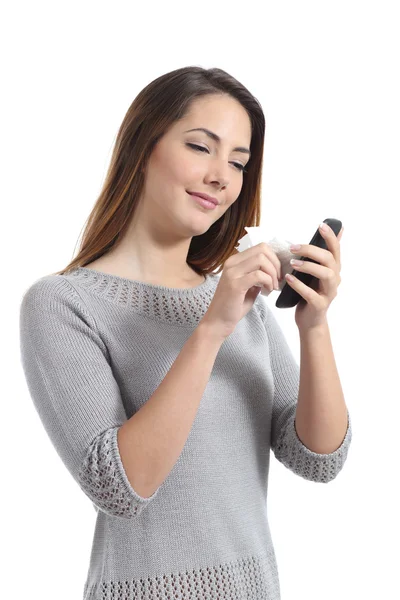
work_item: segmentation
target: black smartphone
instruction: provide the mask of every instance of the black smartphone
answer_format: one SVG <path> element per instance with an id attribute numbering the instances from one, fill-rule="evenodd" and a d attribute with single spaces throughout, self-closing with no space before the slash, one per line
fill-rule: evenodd
<path id="1" fill-rule="evenodd" d="M 300 299 L 303 299 L 301 295 L 297 292 L 286 282 L 275 304 L 279 308 L 288 308 L 296 306 Z M 299 272 L 294 269 L 292 272 L 298 279 L 313 289 L 317 289 L 319 280 L 314 276 L 308 273 Z M 328 249 L 327 245 L 318 228 L 309 243 L 324 249 Z M 329 225 L 337 237 L 342 227 L 342 223 L 340 220 L 332 218 L 328 218 L 323 221 Z M 313 262 L 319 264 L 318 262 L 308 257 L 301 256 L 301 260 Z"/>

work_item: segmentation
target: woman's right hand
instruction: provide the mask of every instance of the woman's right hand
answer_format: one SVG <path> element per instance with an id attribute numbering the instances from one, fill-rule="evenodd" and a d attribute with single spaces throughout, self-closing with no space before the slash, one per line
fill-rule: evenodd
<path id="1" fill-rule="evenodd" d="M 213 298 L 208 309 L 200 322 L 211 326 L 213 333 L 219 335 L 224 339 L 233 332 L 238 322 L 249 312 L 261 290 L 261 286 L 271 291 L 279 285 L 278 281 L 281 277 L 281 264 L 275 252 L 265 243 L 263 242 L 236 254 L 231 256 L 225 261 L 222 273 Z"/>

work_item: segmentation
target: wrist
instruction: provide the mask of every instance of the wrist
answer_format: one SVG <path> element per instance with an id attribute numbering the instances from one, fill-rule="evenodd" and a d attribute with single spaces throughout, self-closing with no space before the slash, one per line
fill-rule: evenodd
<path id="1" fill-rule="evenodd" d="M 311 336 L 325 335 L 329 330 L 329 325 L 327 319 L 311 326 L 303 327 L 305 328 L 299 327 L 299 334 L 300 338 Z"/>
<path id="2" fill-rule="evenodd" d="M 203 319 L 197 327 L 196 332 L 202 337 L 213 340 L 217 343 L 222 344 L 230 333 L 222 332 L 213 324 L 208 322 Z"/>

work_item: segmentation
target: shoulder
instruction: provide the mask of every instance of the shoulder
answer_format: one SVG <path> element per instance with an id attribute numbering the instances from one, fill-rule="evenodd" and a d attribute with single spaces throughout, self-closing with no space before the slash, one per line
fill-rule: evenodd
<path id="1" fill-rule="evenodd" d="M 56 315 L 62 316 L 65 318 L 73 314 L 85 320 L 92 320 L 80 296 L 74 287 L 65 275 L 55 275 L 51 274 L 38 278 L 23 291 L 20 301 L 20 316 L 27 315 L 31 318 L 50 319 Z"/>
<path id="2" fill-rule="evenodd" d="M 47 275 L 37 279 L 26 288 L 23 290 L 21 302 L 23 304 L 31 302 L 39 302 L 45 304 L 54 299 L 62 299 L 72 295 L 73 296 L 78 296 L 72 285 L 68 282 L 67 278 L 61 275 Z"/>
<path id="3" fill-rule="evenodd" d="M 47 275 L 36 280 L 25 290 L 20 304 L 19 317 L 20 334 L 22 344 L 29 340 L 42 347 L 52 343 L 68 344 L 73 337 L 82 340 L 81 334 L 87 341 L 88 337 L 97 344 L 105 356 L 107 352 L 104 342 L 100 338 L 95 318 L 87 309 L 73 285 L 64 275 Z"/>

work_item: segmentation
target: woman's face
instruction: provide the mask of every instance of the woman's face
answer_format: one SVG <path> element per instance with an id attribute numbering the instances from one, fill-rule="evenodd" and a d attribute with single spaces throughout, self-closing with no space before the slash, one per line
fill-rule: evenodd
<path id="1" fill-rule="evenodd" d="M 239 102 L 229 96 L 217 96 L 209 95 L 194 101 L 190 113 L 184 119 L 175 123 L 159 141 L 154 148 L 147 165 L 142 209 L 152 223 L 171 229 L 180 237 L 190 237 L 203 234 L 213 223 L 219 219 L 238 197 L 242 189 L 243 179 L 242 167 L 245 167 L 250 158 L 248 153 L 234 149 L 238 147 L 249 149 L 251 140 L 251 124 L 248 114 Z M 219 205 L 211 210 L 201 207 L 187 191 L 201 192 L 217 198 Z M 187 131 L 196 128 L 205 128 L 219 136 L 220 142 L 213 140 L 203 131 Z M 190 145 L 195 143 L 200 149 Z"/>

